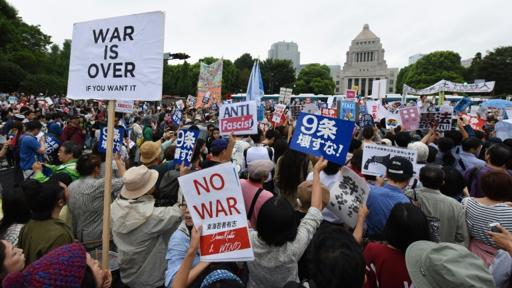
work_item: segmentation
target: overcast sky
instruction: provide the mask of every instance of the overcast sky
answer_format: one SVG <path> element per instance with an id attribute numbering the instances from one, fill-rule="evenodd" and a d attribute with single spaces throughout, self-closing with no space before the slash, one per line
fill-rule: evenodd
<path id="1" fill-rule="evenodd" d="M 191 62 L 206 56 L 222 57 L 233 60 L 246 52 L 265 60 L 271 44 L 278 41 L 293 41 L 298 44 L 302 63 L 343 64 L 351 41 L 367 22 L 371 30 L 380 38 L 386 52 L 385 57 L 389 67 L 403 67 L 407 64 L 409 56 L 419 53 L 426 53 L 438 50 L 452 50 L 458 52 L 463 59 L 472 57 L 476 52 L 484 52 L 500 46 L 512 45 L 512 0 L 506 0 L 303 0 L 101 0 L 6 0 L 18 10 L 20 16 L 29 24 L 40 25 L 43 32 L 52 36 L 53 42 L 60 44 L 66 39 L 72 39 L 72 23 L 90 20 L 158 10 L 166 12 L 165 43 L 165 52 L 184 52 L 192 56 Z"/>

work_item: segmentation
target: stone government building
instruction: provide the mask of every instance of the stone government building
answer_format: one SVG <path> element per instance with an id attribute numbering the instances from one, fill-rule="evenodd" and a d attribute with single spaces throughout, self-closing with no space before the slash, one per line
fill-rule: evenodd
<path id="1" fill-rule="evenodd" d="M 398 68 L 388 68 L 384 55 L 385 51 L 382 46 L 380 39 L 370 29 L 368 24 L 365 24 L 362 31 L 353 39 L 349 48 L 346 54 L 346 61 L 341 72 L 335 73 L 331 73 L 336 84 L 336 94 L 344 94 L 346 89 L 350 89 L 354 85 L 359 86 L 359 95 L 367 96 L 372 95 L 372 86 L 373 80 L 387 79 L 387 93 L 395 93 L 395 89 L 396 81 L 399 70 Z"/>

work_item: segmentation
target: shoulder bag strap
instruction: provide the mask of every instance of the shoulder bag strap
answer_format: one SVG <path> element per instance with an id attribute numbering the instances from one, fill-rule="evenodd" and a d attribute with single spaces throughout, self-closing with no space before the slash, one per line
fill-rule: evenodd
<path id="1" fill-rule="evenodd" d="M 254 211 L 254 208 L 258 198 L 263 190 L 263 188 L 259 188 L 256 193 L 252 200 L 250 208 L 247 215 L 247 219 L 249 219 L 250 220 Z"/>

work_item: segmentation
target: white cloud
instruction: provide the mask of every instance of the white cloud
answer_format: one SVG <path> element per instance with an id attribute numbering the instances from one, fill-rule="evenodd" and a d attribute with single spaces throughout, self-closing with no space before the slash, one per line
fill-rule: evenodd
<path id="1" fill-rule="evenodd" d="M 438 50 L 452 50 L 460 53 L 462 58 L 469 58 L 477 52 L 484 52 L 500 46 L 512 45 L 511 33 L 512 19 L 509 14 L 512 9 L 512 1 L 502 0 L 479 1 L 475 0 L 434 0 L 426 1 L 404 0 L 351 0 L 347 1 L 331 0 L 201 0 L 179 1 L 151 0 L 144 1 L 128 0 L 44 0 L 8 0 L 18 10 L 21 17 L 30 24 L 39 25 L 44 32 L 52 36 L 53 41 L 58 43 L 71 38 L 73 23 L 82 21 L 156 10 L 166 11 L 166 33 L 165 50 L 171 52 L 185 52 L 192 56 L 192 61 L 208 56 L 221 57 L 234 60 L 246 51 L 264 60 L 272 42 L 284 40 L 298 42 L 302 63 L 344 64 L 346 52 L 352 39 L 360 32 L 364 23 L 368 23 L 373 32 L 380 37 L 386 52 L 386 59 L 390 67 L 401 67 L 407 64 L 409 56 L 419 53 L 426 53 Z"/>

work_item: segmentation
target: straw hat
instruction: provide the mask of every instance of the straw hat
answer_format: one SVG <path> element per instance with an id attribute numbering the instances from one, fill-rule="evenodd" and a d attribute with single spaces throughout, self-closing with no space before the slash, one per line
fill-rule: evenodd
<path id="1" fill-rule="evenodd" d="M 159 141 L 155 142 L 151 141 L 145 141 L 140 147 L 140 159 L 142 163 L 147 164 L 153 162 L 156 158 L 160 156 L 161 152 L 161 142 Z"/>
<path id="2" fill-rule="evenodd" d="M 142 196 L 152 189 L 155 185 L 158 179 L 159 174 L 156 170 L 150 169 L 143 165 L 137 167 L 133 167 L 127 170 L 122 178 L 124 185 L 120 193 L 123 197 L 129 199 L 133 199 L 138 198 Z"/>

